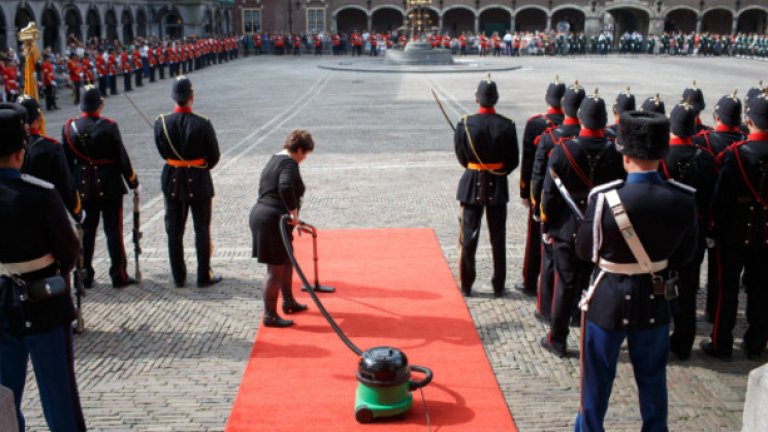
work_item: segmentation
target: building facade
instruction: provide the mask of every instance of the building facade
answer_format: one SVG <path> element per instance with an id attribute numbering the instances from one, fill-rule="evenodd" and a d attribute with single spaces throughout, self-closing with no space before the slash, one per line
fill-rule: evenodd
<path id="1" fill-rule="evenodd" d="M 72 35 L 81 41 L 95 37 L 130 42 L 136 37 L 170 37 L 175 38 L 194 35 L 233 33 L 232 0 L 186 0 L 168 1 L 146 0 L 22 0 L 18 1 L 2 0 L 0 4 L 0 49 L 17 48 L 16 35 L 17 31 L 31 21 L 35 22 L 41 33 L 40 48 L 49 47 L 59 53 L 64 47 L 68 37 Z"/>
<path id="2" fill-rule="evenodd" d="M 511 30 L 528 31 L 568 28 L 573 31 L 592 34 L 607 28 L 617 34 L 636 31 L 644 35 L 657 34 L 667 31 L 705 31 L 721 34 L 743 32 L 768 33 L 768 2 L 764 0 L 586 0 L 567 1 L 559 0 L 433 0 L 430 8 L 430 25 L 436 30 L 455 35 L 464 31 L 487 32 Z M 233 17 L 234 31 L 242 33 L 287 31 L 303 33 L 369 31 L 383 32 L 396 29 L 402 26 L 408 13 L 405 0 L 234 0 Z"/>

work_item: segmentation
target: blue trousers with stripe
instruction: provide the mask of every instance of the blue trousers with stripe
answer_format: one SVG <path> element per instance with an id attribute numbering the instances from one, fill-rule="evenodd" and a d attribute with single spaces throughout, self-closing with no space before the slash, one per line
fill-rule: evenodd
<path id="1" fill-rule="evenodd" d="M 640 409 L 643 422 L 641 432 L 667 432 L 668 400 L 666 378 L 666 368 L 669 350 L 669 325 L 644 330 L 630 331 L 607 331 L 587 320 L 583 336 L 581 386 L 582 408 L 577 416 L 575 428 L 575 432 L 604 432 L 603 422 L 607 411 L 613 382 L 616 374 L 616 367 L 621 346 L 625 338 L 628 338 L 629 353 L 639 394 Z"/>

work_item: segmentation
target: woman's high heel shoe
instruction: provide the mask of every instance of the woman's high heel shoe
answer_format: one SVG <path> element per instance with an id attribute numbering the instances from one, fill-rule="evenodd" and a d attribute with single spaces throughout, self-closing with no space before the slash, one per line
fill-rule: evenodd
<path id="1" fill-rule="evenodd" d="M 285 328 L 293 325 L 293 321 L 291 320 L 284 319 L 277 315 L 271 315 L 265 312 L 263 319 L 263 325 L 267 327 Z"/>
<path id="2" fill-rule="evenodd" d="M 282 309 L 285 314 L 290 314 L 300 312 L 307 310 L 307 305 L 299 303 L 294 300 L 290 302 L 283 302 Z"/>

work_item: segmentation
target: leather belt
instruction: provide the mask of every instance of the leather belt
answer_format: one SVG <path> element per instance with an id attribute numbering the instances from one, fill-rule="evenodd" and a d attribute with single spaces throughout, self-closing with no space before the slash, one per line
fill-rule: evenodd
<path id="1" fill-rule="evenodd" d="M 637 263 L 616 263 L 608 261 L 602 258 L 600 258 L 597 266 L 606 272 L 611 273 L 627 275 L 632 275 L 647 274 L 659 272 L 667 268 L 668 266 L 668 260 L 663 260 L 651 263 L 651 271 L 645 270 Z"/>
<path id="2" fill-rule="evenodd" d="M 168 165 L 177 168 L 204 168 L 207 166 L 207 162 L 205 159 L 201 158 L 202 159 L 187 160 L 167 159 L 166 162 Z"/>
<path id="3" fill-rule="evenodd" d="M 470 162 L 467 164 L 467 168 L 473 170 L 480 171 L 495 170 L 499 170 L 504 168 L 504 164 L 500 162 L 496 163 L 478 163 Z"/>
<path id="4" fill-rule="evenodd" d="M 9 263 L 4 263 L 0 264 L 5 270 L 11 274 L 24 274 L 29 273 L 43 269 L 55 263 L 54 257 L 49 253 L 47 254 L 35 259 L 23 262 Z"/>

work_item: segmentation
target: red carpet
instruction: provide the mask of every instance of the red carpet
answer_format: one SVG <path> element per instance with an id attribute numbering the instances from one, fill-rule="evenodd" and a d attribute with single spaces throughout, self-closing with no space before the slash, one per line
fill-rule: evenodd
<path id="1" fill-rule="evenodd" d="M 453 279 L 433 231 L 429 229 L 319 231 L 318 235 L 320 282 L 337 288 L 336 294 L 321 294 L 321 300 L 351 340 L 363 350 L 374 346 L 387 345 L 401 349 L 412 363 L 432 368 L 434 379 L 424 390 L 433 431 L 512 431 L 516 429 L 469 313 Z M 331 329 L 296 279 L 293 287 L 299 301 L 310 304 L 310 311 L 291 316 L 297 323 L 290 329 L 260 328 L 227 427 L 227 431 L 427 431 L 425 413 L 419 391 L 414 392 L 414 405 L 406 420 L 362 425 L 354 420 L 357 356 L 346 347 Z M 312 282 L 311 236 L 296 237 L 295 246 L 302 268 Z M 424 375 L 414 374 L 414 379 L 421 379 Z"/>

